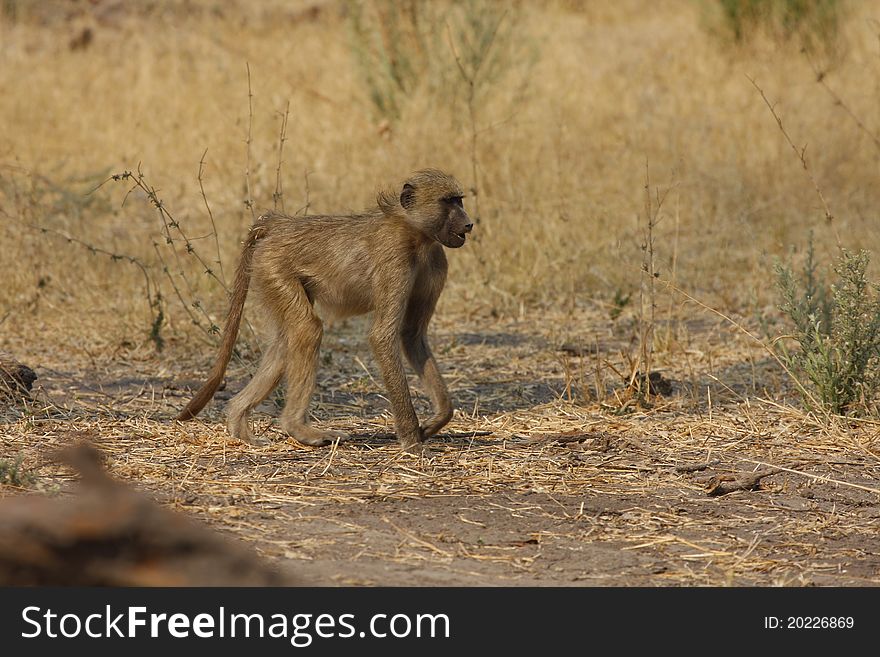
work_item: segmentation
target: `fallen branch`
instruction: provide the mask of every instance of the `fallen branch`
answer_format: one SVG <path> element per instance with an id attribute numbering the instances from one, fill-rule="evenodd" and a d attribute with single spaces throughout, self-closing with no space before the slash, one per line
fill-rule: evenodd
<path id="1" fill-rule="evenodd" d="M 251 548 L 181 514 L 159 505 L 135 489 L 111 477 L 104 468 L 102 455 L 93 447 L 81 443 L 50 457 L 77 469 L 82 480 L 72 496 L 13 496 L 0 501 L 0 585 L 59 586 L 257 586 L 290 585 L 296 582 L 260 557 Z"/>
<path id="2" fill-rule="evenodd" d="M 783 470 L 779 468 L 770 468 L 739 476 L 727 474 L 725 475 L 716 475 L 709 479 L 706 485 L 706 491 L 709 496 L 721 496 L 735 491 L 744 490 L 754 490 L 758 489 L 760 483 L 763 478 L 782 472 Z"/>

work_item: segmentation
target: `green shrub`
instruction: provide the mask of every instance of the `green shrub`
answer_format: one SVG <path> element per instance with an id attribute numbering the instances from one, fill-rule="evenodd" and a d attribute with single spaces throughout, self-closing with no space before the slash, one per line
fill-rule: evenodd
<path id="1" fill-rule="evenodd" d="M 407 98 L 421 87 L 447 95 L 454 95 L 464 73 L 483 90 L 501 79 L 518 63 L 530 59 L 518 53 L 526 39 L 519 33 L 520 17 L 518 5 L 485 0 L 453 0 L 429 2 L 425 0 L 358 0 L 347 5 L 351 47 L 374 108 L 381 117 L 391 120 L 397 119 Z"/>
<path id="2" fill-rule="evenodd" d="M 880 386 L 880 299 L 877 285 L 868 282 L 866 271 L 871 257 L 865 250 L 854 253 L 842 250 L 834 269 L 836 280 L 830 287 L 818 273 L 811 241 L 802 273 L 797 276 L 789 265 L 776 264 L 777 281 L 782 301 L 780 307 L 793 325 L 793 336 L 799 348 L 795 350 L 787 350 L 783 341 L 779 341 L 781 357 L 816 402 L 836 414 L 867 412 L 874 410 L 876 396 Z"/>
<path id="3" fill-rule="evenodd" d="M 23 457 L 20 455 L 13 460 L 0 459 L 0 484 L 4 484 L 22 488 L 33 486 L 36 482 L 36 478 L 33 473 L 27 471 L 22 468 Z"/>
<path id="4" fill-rule="evenodd" d="M 843 4 L 842 0 L 716 0 L 721 13 L 723 29 L 737 42 L 745 42 L 757 32 L 762 31 L 783 39 L 798 37 L 807 48 L 820 44 L 828 45 L 836 38 Z"/>

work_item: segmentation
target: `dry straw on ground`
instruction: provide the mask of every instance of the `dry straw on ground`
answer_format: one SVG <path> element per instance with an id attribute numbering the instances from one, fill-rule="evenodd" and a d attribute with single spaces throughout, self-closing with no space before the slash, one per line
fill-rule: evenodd
<path id="1" fill-rule="evenodd" d="M 527 319 L 486 328 L 483 324 L 444 323 L 438 339 L 460 410 L 449 429 L 433 442 L 431 458 L 420 460 L 398 452 L 381 390 L 359 367 L 367 359 L 366 346 L 350 338 L 328 345 L 335 367 L 323 369 L 315 412 L 319 425 L 352 432 L 353 441 L 323 449 L 305 449 L 284 438 L 267 415 L 257 414 L 257 428 L 278 442 L 260 450 L 227 439 L 216 403 L 204 421 L 182 426 L 169 420 L 185 399 L 180 370 L 150 375 L 136 361 L 100 360 L 92 371 L 70 370 L 47 373 L 43 390 L 52 405 L 35 404 L 26 418 L 10 419 L 3 436 L 3 452 L 22 453 L 41 485 L 66 487 L 67 472 L 41 462 L 41 455 L 58 445 L 86 438 L 108 452 L 113 475 L 138 484 L 171 508 L 183 510 L 254 545 L 290 575 L 315 584 L 476 584 L 727 585 L 877 584 L 877 537 L 868 530 L 878 520 L 879 468 L 876 423 L 839 421 L 830 424 L 752 391 L 773 372 L 761 354 L 722 325 L 709 326 L 693 340 L 713 358 L 713 371 L 705 369 L 706 353 L 693 368 L 660 362 L 676 393 L 649 408 L 620 413 L 612 391 L 604 406 L 591 399 L 588 379 L 566 379 L 589 355 L 564 366 L 553 336 L 536 331 Z M 727 486 L 767 467 L 778 471 L 755 486 L 717 497 L 718 480 Z M 599 331 L 604 319 L 583 313 L 567 319 Z M 230 379 L 230 389 L 241 386 L 241 371 Z M 608 336 L 608 349 L 625 348 Z M 589 331 L 569 338 L 586 342 Z"/>

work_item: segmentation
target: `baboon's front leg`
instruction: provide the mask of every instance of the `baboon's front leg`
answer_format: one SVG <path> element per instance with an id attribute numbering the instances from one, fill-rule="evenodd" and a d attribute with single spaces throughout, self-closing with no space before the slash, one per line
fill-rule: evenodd
<path id="1" fill-rule="evenodd" d="M 422 425 L 422 432 L 424 439 L 436 434 L 452 419 L 453 409 L 445 383 L 441 375 L 436 361 L 429 347 L 426 335 L 421 331 L 409 331 L 405 329 L 402 338 L 403 347 L 408 360 L 419 377 L 431 400 L 435 414 Z"/>
<path id="2" fill-rule="evenodd" d="M 379 365 L 395 418 L 395 428 L 398 439 L 403 449 L 411 449 L 423 441 L 423 435 L 413 406 L 400 351 L 399 322 L 395 322 L 393 318 L 385 318 L 377 314 L 369 338 L 372 349 Z"/>

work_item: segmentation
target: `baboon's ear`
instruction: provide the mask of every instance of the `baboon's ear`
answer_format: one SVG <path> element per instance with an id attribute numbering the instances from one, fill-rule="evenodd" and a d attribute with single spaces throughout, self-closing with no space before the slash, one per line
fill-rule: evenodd
<path id="1" fill-rule="evenodd" d="M 411 209 L 415 203 L 415 188 L 409 183 L 405 183 L 400 196 L 400 200 L 401 206 L 405 209 Z"/>

